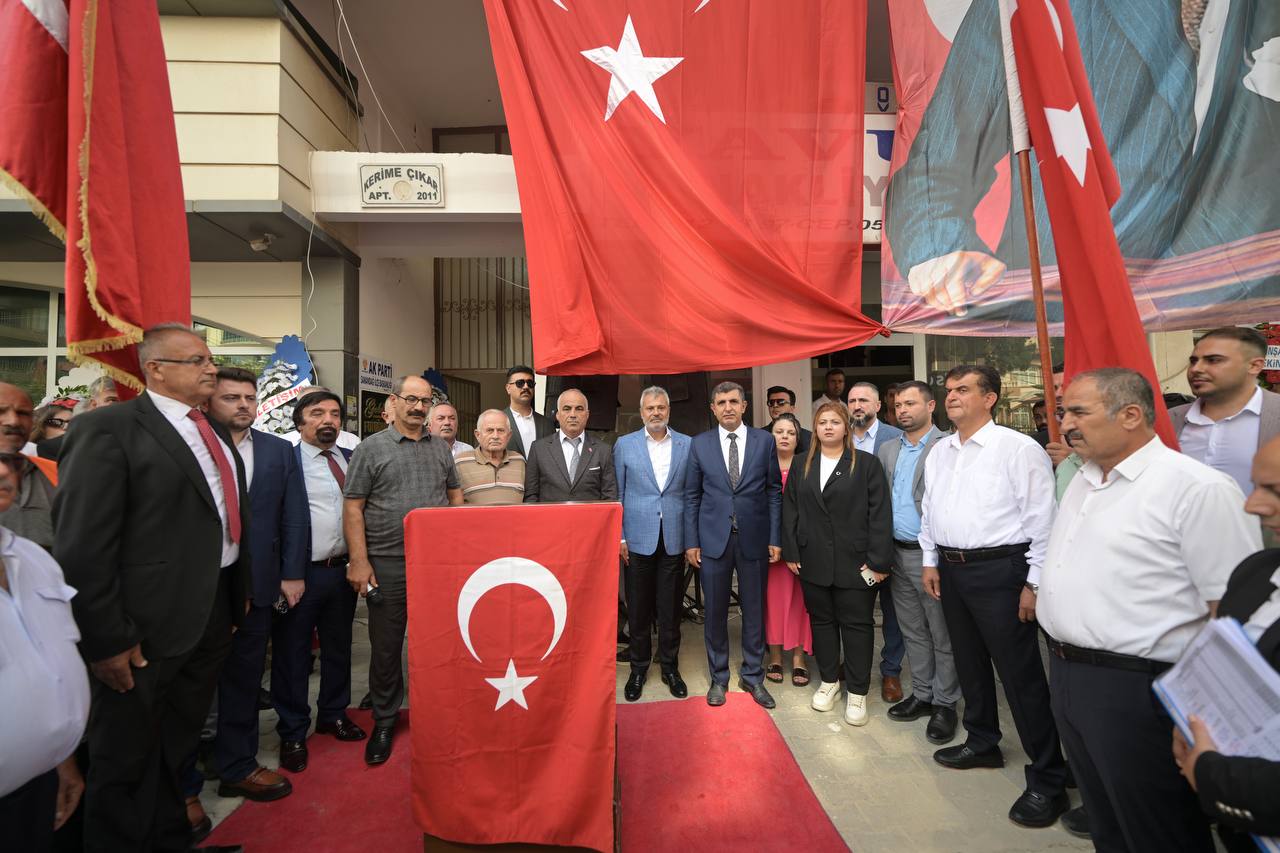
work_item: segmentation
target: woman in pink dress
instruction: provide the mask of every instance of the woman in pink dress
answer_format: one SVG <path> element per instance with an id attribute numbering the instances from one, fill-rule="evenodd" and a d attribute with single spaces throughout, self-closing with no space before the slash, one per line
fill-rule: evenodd
<path id="1" fill-rule="evenodd" d="M 766 639 L 769 655 L 764 675 L 770 682 L 783 682 L 782 651 L 787 648 L 792 651 L 792 684 L 799 687 L 809 685 L 809 679 L 804 654 L 812 654 L 812 639 L 809 616 L 805 607 L 801 587 L 796 576 L 782 560 L 770 564 L 768 573 L 766 607 Z M 784 488 L 790 467 L 796 451 L 800 428 L 799 420 L 791 413 L 783 413 L 769 427 L 776 444 L 778 461 L 781 469 Z"/>

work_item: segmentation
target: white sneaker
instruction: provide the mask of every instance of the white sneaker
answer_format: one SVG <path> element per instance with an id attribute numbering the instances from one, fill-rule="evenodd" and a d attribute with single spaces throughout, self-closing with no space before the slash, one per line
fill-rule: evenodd
<path id="1" fill-rule="evenodd" d="M 814 694 L 810 705 L 815 711 L 826 712 L 832 710 L 839 695 L 840 687 L 838 682 L 830 683 L 822 681 Z"/>
<path id="2" fill-rule="evenodd" d="M 847 697 L 847 701 L 845 713 L 845 721 L 852 726 L 865 726 L 869 720 L 869 715 L 867 709 L 867 696 L 849 693 Z"/>

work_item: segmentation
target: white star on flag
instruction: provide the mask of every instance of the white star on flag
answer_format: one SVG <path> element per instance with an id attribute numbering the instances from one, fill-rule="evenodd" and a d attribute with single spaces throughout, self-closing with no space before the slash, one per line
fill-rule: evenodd
<path id="1" fill-rule="evenodd" d="M 523 708 L 529 709 L 524 694 L 524 689 L 537 680 L 537 676 L 525 677 L 518 676 L 513 660 L 509 660 L 508 667 L 504 676 L 499 678 L 486 678 L 485 681 L 498 690 L 498 696 L 494 711 L 501 708 L 509 702 L 514 702 Z"/>
<path id="2" fill-rule="evenodd" d="M 1088 152 L 1091 147 L 1079 104 L 1068 111 L 1050 108 L 1044 108 L 1054 147 L 1058 155 L 1063 158 L 1080 185 L 1084 186 L 1088 159 Z"/>
<path id="3" fill-rule="evenodd" d="M 580 52 L 585 57 L 612 74 L 604 119 L 608 121 L 621 102 L 631 93 L 635 93 L 659 120 L 665 124 L 665 119 L 652 84 L 681 62 L 684 57 L 645 57 L 638 42 L 632 20 L 628 14 L 618 49 L 606 46 Z"/>

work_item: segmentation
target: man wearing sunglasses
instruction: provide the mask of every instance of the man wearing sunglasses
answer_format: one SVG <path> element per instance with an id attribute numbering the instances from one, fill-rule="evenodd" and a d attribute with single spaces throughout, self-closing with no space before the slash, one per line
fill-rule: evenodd
<path id="1" fill-rule="evenodd" d="M 526 457 L 533 442 L 555 432 L 555 426 L 549 419 L 533 410 L 535 383 L 533 369 L 524 365 L 518 365 L 508 369 L 506 388 L 511 403 L 506 411 L 510 423 L 511 437 L 508 449 L 513 450 Z"/>
<path id="2" fill-rule="evenodd" d="M 0 524 L 18 535 L 35 542 L 47 550 L 53 547 L 52 507 L 57 481 L 57 464 L 49 460 L 22 454 L 34 426 L 34 406 L 26 391 L 9 383 L 0 383 L 0 453 L 16 454 L 15 467 L 19 482 L 18 493 L 11 507 L 0 514 Z"/>
<path id="3" fill-rule="evenodd" d="M 799 419 L 794 410 L 796 395 L 793 390 L 783 386 L 772 386 L 767 390 L 766 399 L 770 424 L 783 414 L 794 414 Z M 810 430 L 801 426 L 799 433 L 795 455 L 802 458 L 808 451 L 812 434 Z"/>

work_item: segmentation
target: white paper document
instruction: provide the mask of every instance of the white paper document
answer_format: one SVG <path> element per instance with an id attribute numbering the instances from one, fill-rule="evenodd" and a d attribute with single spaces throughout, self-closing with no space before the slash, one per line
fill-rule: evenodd
<path id="1" fill-rule="evenodd" d="M 1248 756 L 1280 761 L 1280 676 L 1262 656 L 1235 619 L 1213 619 L 1190 644 L 1176 665 L 1153 683 L 1153 688 L 1188 741 L 1193 742 L 1187 718 L 1193 715 L 1199 717 L 1207 727 L 1221 754 L 1233 756 Z M 1280 838 L 1253 837 L 1264 851 L 1280 853 Z"/>

